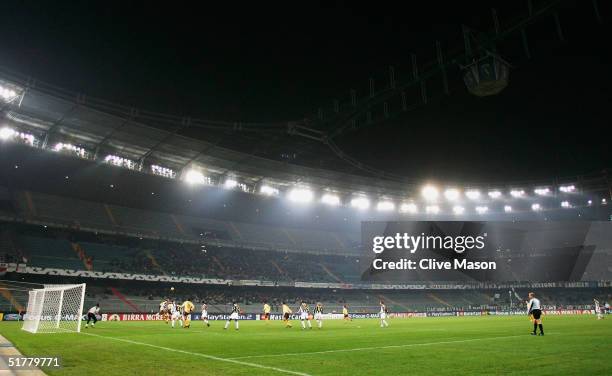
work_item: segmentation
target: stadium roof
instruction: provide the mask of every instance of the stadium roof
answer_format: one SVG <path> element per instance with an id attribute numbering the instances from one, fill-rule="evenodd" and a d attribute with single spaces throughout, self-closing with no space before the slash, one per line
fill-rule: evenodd
<path id="1" fill-rule="evenodd" d="M 95 159 L 106 154 L 111 154 L 130 159 L 143 165 L 158 164 L 179 172 L 191 165 L 201 167 L 210 175 L 233 177 L 253 186 L 264 182 L 282 187 L 298 184 L 310 185 L 322 189 L 331 189 L 340 193 L 369 193 L 384 197 L 414 198 L 422 182 L 376 178 L 353 174 L 356 170 L 347 165 L 340 171 L 308 167 L 288 162 L 282 162 L 251 153 L 241 152 L 241 142 L 231 143 L 232 148 L 219 145 L 227 137 L 239 139 L 246 134 L 252 137 L 240 140 L 247 143 L 264 142 L 269 136 L 278 144 L 281 137 L 289 137 L 294 129 L 303 125 L 298 122 L 272 123 L 242 123 L 185 118 L 147 111 L 143 111 L 74 93 L 5 70 L 0 68 L 0 83 L 21 91 L 22 95 L 0 107 L 6 118 L 43 139 L 43 148 L 60 142 L 72 144 L 86 148 Z M 519 184 L 534 186 L 581 182 L 583 190 L 608 192 L 610 188 L 607 171 L 599 171 L 592 174 L 544 181 L 516 182 L 507 182 L 500 184 L 473 184 L 466 182 L 452 183 L 464 187 L 491 188 L 510 188 Z M 207 141 L 189 136 L 189 131 L 194 128 L 205 129 L 212 140 Z M 310 152 L 316 153 L 330 150 L 316 141 Z M 297 148 L 305 146 L 295 141 L 295 136 L 287 148 Z M 341 161 L 336 158 L 334 168 Z"/>
<path id="2" fill-rule="evenodd" d="M 154 162 L 179 171 L 192 164 L 203 166 L 207 172 L 222 175 L 236 175 L 246 182 L 254 184 L 264 181 L 282 185 L 305 183 L 323 187 L 331 187 L 340 191 L 360 191 L 383 194 L 405 194 L 410 187 L 403 183 L 361 176 L 335 171 L 307 167 L 265 158 L 220 146 L 214 141 L 206 141 L 178 134 L 192 127 L 209 129 L 213 139 L 220 132 L 252 132 L 264 137 L 267 133 L 272 137 L 281 133 L 287 133 L 294 122 L 272 124 L 256 123 L 239 123 L 183 118 L 142 111 L 73 93 L 11 73 L 0 71 L 0 81 L 23 88 L 25 94 L 17 101 L 7 104 L 2 108 L 6 118 L 17 124 L 21 128 L 44 137 L 46 143 L 67 142 L 84 147 L 96 154 L 111 153 L 137 161 Z"/>

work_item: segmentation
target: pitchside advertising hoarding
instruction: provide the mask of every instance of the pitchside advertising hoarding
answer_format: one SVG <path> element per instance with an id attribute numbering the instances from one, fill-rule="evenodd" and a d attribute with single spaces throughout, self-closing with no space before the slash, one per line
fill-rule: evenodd
<path id="1" fill-rule="evenodd" d="M 514 281 L 547 282 L 612 279 L 612 272 L 607 268 L 612 248 L 612 222 L 566 221 L 508 222 L 450 221 L 407 221 L 403 222 L 362 222 L 362 255 L 366 262 L 359 262 L 362 266 L 361 277 L 363 281 L 376 282 L 441 281 L 499 282 Z"/>
<path id="2" fill-rule="evenodd" d="M 414 312 L 393 312 L 388 315 L 392 318 L 413 318 L 436 317 L 469 316 L 480 316 L 495 315 L 500 316 L 525 315 L 525 310 L 448 310 L 450 311 Z M 158 313 L 105 313 L 97 316 L 99 321 L 162 321 L 163 319 Z M 543 315 L 593 315 L 596 311 L 589 309 L 549 309 L 543 311 Z M 16 313 L 0 313 L 0 321 L 23 321 L 24 317 Z M 379 318 L 379 313 L 350 313 L 351 319 L 370 319 Z M 240 314 L 240 320 L 265 320 L 263 314 L 252 313 Z M 327 313 L 322 316 L 322 320 L 340 320 L 344 318 L 343 314 L 333 313 Z M 230 315 L 224 314 L 209 314 L 208 320 L 213 321 L 224 321 L 228 319 Z M 270 314 L 270 321 L 278 321 L 283 320 L 282 314 Z M 55 321 L 58 317 L 45 315 L 40 319 L 44 321 Z M 198 321 L 202 319 L 200 312 L 191 315 L 192 321 Z M 300 320 L 299 315 L 291 314 L 289 320 Z M 74 320 L 74 316 L 62 316 L 61 320 Z M 86 321 L 87 317 L 83 315 L 81 320 Z"/>

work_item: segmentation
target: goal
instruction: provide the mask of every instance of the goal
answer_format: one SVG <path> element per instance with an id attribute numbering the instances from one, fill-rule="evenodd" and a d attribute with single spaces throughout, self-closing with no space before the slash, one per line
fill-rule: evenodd
<path id="1" fill-rule="evenodd" d="M 29 295 L 27 309 L 23 319 L 24 321 L 22 329 L 32 333 L 80 332 L 83 313 L 83 305 L 84 301 L 86 284 L 74 284 L 70 285 L 44 285 L 44 288 L 34 289 L 29 291 Z"/>

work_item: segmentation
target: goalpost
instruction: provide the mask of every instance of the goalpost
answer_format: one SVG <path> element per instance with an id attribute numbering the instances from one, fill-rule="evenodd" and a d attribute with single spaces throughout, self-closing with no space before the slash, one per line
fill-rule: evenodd
<path id="1" fill-rule="evenodd" d="M 44 288 L 29 290 L 29 298 L 26 312 L 24 316 L 23 330 L 33 333 L 80 332 L 83 313 L 83 308 L 86 284 L 74 284 L 70 285 L 44 285 Z"/>

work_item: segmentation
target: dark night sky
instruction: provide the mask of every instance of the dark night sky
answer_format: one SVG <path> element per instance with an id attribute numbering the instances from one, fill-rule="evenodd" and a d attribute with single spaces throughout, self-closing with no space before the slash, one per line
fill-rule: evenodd
<path id="1" fill-rule="evenodd" d="M 265 121 L 300 119 L 313 114 L 319 106 L 330 106 L 334 98 L 347 97 L 350 88 L 357 87 L 363 95 L 369 76 L 380 78 L 388 65 L 395 65 L 399 79 L 410 74 L 410 53 L 416 52 L 423 61 L 433 59 L 433 43 L 438 38 L 446 48 L 460 45 L 460 25 L 464 23 L 481 29 L 490 28 L 490 7 L 495 4 L 502 19 L 526 13 L 526 3 L 518 8 L 519 1 L 432 2 L 425 4 L 371 2 L 358 5 L 348 2 L 305 3 L 289 6 L 287 2 L 246 4 L 226 1 L 223 6 L 203 1 L 199 8 L 188 2 L 159 3 L 151 2 L 60 2 L 6 1 L 1 4 L 0 65 L 74 91 L 149 110 L 211 119 Z M 612 76 L 609 32 L 612 10 L 609 4 L 600 6 L 605 25 L 597 25 L 590 2 L 583 2 L 576 11 L 571 0 L 560 14 L 568 41 L 564 45 L 557 42 L 552 21 L 529 31 L 534 56 L 530 61 L 521 56 L 520 41 L 500 52 L 514 64 L 509 87 L 497 97 L 476 98 L 466 93 L 460 81 L 453 82 L 453 95 L 391 121 L 351 133 L 337 142 L 358 159 L 406 176 L 475 180 L 514 180 L 568 175 L 612 167 L 612 159 L 604 129 L 609 128 Z"/>

